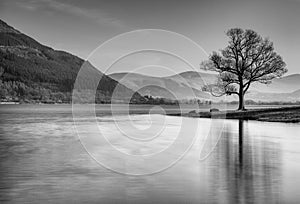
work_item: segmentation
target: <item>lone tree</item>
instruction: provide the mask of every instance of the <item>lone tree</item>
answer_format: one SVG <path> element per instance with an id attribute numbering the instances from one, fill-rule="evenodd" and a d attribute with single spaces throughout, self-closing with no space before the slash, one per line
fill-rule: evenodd
<path id="1" fill-rule="evenodd" d="M 209 57 L 209 60 L 201 63 L 201 69 L 206 70 L 215 71 L 219 73 L 217 83 L 213 85 L 208 85 L 204 87 L 204 90 L 209 91 L 215 96 L 220 96 L 226 94 L 228 95 L 235 94 L 239 96 L 239 105 L 238 110 L 244 110 L 244 96 L 253 82 L 258 82 L 266 84 L 271 83 L 271 80 L 281 76 L 287 72 L 286 65 L 281 56 L 274 51 L 273 43 L 267 38 L 264 39 L 253 30 L 245 30 L 238 28 L 234 28 L 227 31 L 226 35 L 229 37 L 229 45 L 224 49 L 219 51 L 222 53 L 213 52 Z"/>

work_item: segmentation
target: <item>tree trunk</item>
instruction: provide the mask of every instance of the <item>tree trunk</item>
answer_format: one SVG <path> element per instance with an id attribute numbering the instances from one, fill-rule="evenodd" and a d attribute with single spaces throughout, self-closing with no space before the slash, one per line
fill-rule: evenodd
<path id="1" fill-rule="evenodd" d="M 243 144 L 244 128 L 244 122 L 243 120 L 239 120 L 239 129 L 238 127 L 239 135 L 239 159 L 240 167 L 242 170 L 243 164 Z"/>
<path id="2" fill-rule="evenodd" d="M 245 93 L 241 92 L 239 94 L 239 105 L 238 110 L 245 110 L 244 101 L 244 94 Z"/>

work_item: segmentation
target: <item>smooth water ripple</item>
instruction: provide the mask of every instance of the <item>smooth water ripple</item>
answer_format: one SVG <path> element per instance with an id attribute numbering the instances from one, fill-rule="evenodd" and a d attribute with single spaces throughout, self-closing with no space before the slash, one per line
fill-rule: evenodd
<path id="1" fill-rule="evenodd" d="M 81 144 L 75 130 L 70 105 L 2 105 L 0 109 L 0 202 L 19 203 L 119 203 L 215 203 L 297 203 L 300 199 L 300 194 L 298 188 L 300 184 L 300 124 L 273 123 L 249 121 L 226 120 L 222 134 L 218 142 L 218 136 L 207 129 L 211 123 L 217 124 L 215 120 L 201 119 L 196 119 L 201 125 L 196 142 L 188 153 L 174 166 L 160 173 L 147 176 L 129 176 L 118 174 L 104 168 L 95 162 L 84 149 Z M 97 119 L 100 129 L 105 132 L 114 145 L 127 153 L 140 154 L 151 153 L 162 150 L 173 141 L 180 124 L 181 117 L 166 117 L 166 126 L 163 131 L 164 137 L 155 139 L 152 143 L 145 143 L 140 149 L 120 138 L 118 130 L 114 125 L 114 120 L 119 120 L 126 125 L 126 121 L 122 121 L 122 114 L 113 119 L 110 115 L 106 105 L 97 108 Z M 149 126 L 148 115 L 133 115 L 134 123 L 142 130 Z M 79 129 L 86 131 L 87 137 L 94 134 L 89 131 L 90 119 L 83 116 L 80 121 Z M 201 159 L 201 147 L 207 154 L 215 144 L 215 148 L 206 159 Z M 154 116 L 151 122 L 159 121 L 161 116 Z M 140 137 L 149 137 L 149 131 Z M 138 105 L 136 109 L 140 113 L 142 108 Z M 207 141 L 204 136 L 210 134 Z M 139 137 L 132 131 L 132 136 Z"/>

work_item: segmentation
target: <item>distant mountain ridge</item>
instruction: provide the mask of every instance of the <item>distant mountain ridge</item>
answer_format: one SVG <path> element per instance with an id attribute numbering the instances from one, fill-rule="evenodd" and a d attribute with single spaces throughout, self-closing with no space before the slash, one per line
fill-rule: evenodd
<path id="1" fill-rule="evenodd" d="M 260 91 L 260 92 L 279 93 L 288 93 L 299 90 L 300 88 L 300 74 L 290 74 L 292 75 L 287 75 L 280 78 L 277 78 L 273 80 L 271 84 L 267 85 L 261 84 L 256 84 L 251 88 L 254 90 Z"/>
<path id="2" fill-rule="evenodd" d="M 156 77 L 135 73 L 115 73 L 108 75 L 112 78 L 122 83 L 128 87 L 138 92 L 142 95 L 151 94 L 149 95 L 160 97 L 170 97 L 168 92 L 166 90 L 177 94 L 180 99 L 189 99 L 195 96 L 204 99 L 220 100 L 218 98 L 210 96 L 208 93 L 201 91 L 204 84 L 213 84 L 217 79 L 217 74 L 206 73 L 193 71 L 187 71 L 179 74 L 165 77 Z M 281 78 L 274 79 L 272 83 L 268 85 L 262 84 L 253 84 L 251 88 L 245 97 L 249 100 L 262 101 L 300 101 L 299 91 L 300 93 L 300 74 L 295 74 L 291 75 L 288 75 Z M 228 96 L 227 100 L 237 100 L 237 98 L 233 96 Z M 194 94 L 186 94 L 191 93 L 191 88 Z"/>
<path id="3" fill-rule="evenodd" d="M 23 100 L 28 101 L 32 100 L 37 101 L 70 102 L 72 89 L 79 70 L 83 64 L 84 60 L 67 52 L 55 50 L 49 47 L 43 45 L 0 20 L 0 97 L 4 100 Z M 90 70 L 95 78 L 101 78 L 97 90 L 97 102 L 109 102 L 111 96 L 117 84 L 122 91 L 118 97 L 121 99 L 132 95 L 135 100 L 143 100 L 143 97 L 121 84 L 100 72 L 90 64 L 86 64 L 86 68 Z M 86 84 L 94 80 L 86 79 Z"/>
<path id="4" fill-rule="evenodd" d="M 67 52 L 55 50 L 51 48 L 41 44 L 32 38 L 22 33 L 0 20 L 0 96 L 1 100 L 12 100 L 35 101 L 70 102 L 72 89 L 79 70 L 83 64 L 84 60 Z M 143 96 L 148 95 L 165 98 L 176 99 L 192 99 L 196 98 L 206 100 L 219 100 L 213 98 L 209 93 L 201 91 L 204 84 L 211 84 L 215 82 L 217 78 L 216 74 L 192 71 L 185 72 L 170 76 L 162 77 L 156 77 L 144 75 L 136 73 L 115 73 L 107 75 L 102 73 L 87 62 L 85 66 L 91 74 L 92 78 L 84 78 L 87 87 L 101 77 L 98 87 L 96 98 L 97 102 L 102 103 L 109 103 L 116 86 L 120 84 L 120 88 L 116 98 L 121 101 L 127 97 L 132 95 L 135 102 L 144 102 L 145 98 Z M 245 99 L 268 101 L 300 101 L 300 74 L 292 74 L 278 79 L 274 79 L 270 85 L 258 84 L 253 84 Z M 229 100 L 237 100 L 233 97 L 228 97 Z"/>
<path id="5" fill-rule="evenodd" d="M 121 73 L 115 73 L 108 75 L 112 78 L 122 83 L 133 90 L 138 92 L 142 95 L 151 95 L 155 97 L 160 97 L 169 98 L 171 94 L 173 99 L 191 99 L 195 98 L 204 99 L 210 99 L 211 97 L 208 93 L 201 91 L 201 87 L 208 81 L 211 82 L 216 78 L 206 73 L 204 77 L 200 74 L 189 72 L 191 74 L 183 73 L 176 75 L 164 77 L 156 77 L 135 73 Z M 199 78 L 190 76 L 198 75 Z"/>

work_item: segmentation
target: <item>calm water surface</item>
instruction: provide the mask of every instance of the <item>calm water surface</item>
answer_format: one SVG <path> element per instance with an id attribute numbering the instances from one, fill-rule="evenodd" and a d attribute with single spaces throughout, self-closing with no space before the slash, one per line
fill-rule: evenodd
<path id="1" fill-rule="evenodd" d="M 263 122 L 228 120 L 224 122 L 206 119 L 189 119 L 201 124 L 197 134 L 197 139 L 190 151 L 177 163 L 172 167 L 160 173 L 146 176 L 131 176 L 119 174 L 102 167 L 90 157 L 81 144 L 75 130 L 70 106 L 66 105 L 0 105 L 0 202 L 19 203 L 176 203 L 299 203 L 300 199 L 299 187 L 300 183 L 300 124 L 270 123 Z M 160 149 L 176 138 L 176 129 L 180 128 L 181 117 L 164 117 L 165 121 L 163 133 L 164 137 L 158 138 L 152 143 L 144 143 L 141 148 L 136 148 L 120 137 L 107 105 L 97 106 L 97 117 L 101 131 L 107 134 L 114 145 L 126 153 L 149 153 Z M 77 126 L 77 130 L 85 130 L 87 138 L 95 133 L 89 131 L 90 119 L 83 116 L 81 121 Z M 149 125 L 149 115 L 140 114 L 132 116 L 137 125 L 142 128 Z M 145 112 L 146 106 L 136 106 L 132 110 L 133 114 Z M 158 127 L 162 116 L 154 115 L 151 119 L 153 125 Z M 214 134 L 215 130 L 222 127 L 222 135 Z M 120 115 L 117 119 L 122 120 L 122 107 L 120 107 Z M 92 150 L 102 152 L 106 149 L 101 148 Z M 134 130 L 128 130 L 129 134 L 135 135 Z M 145 130 L 145 135 L 140 135 L 141 138 L 150 133 Z M 208 130 L 214 124 L 213 132 Z M 209 139 L 205 139 L 204 135 L 209 135 Z M 170 107 L 167 111 L 175 111 Z M 125 128 L 128 121 L 124 120 Z M 188 129 L 184 134 L 190 134 Z M 110 160 L 108 152 L 106 159 Z"/>

